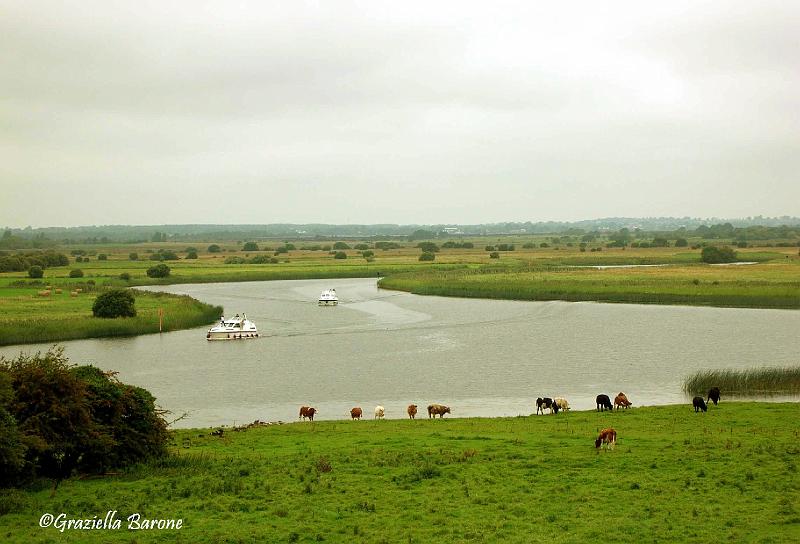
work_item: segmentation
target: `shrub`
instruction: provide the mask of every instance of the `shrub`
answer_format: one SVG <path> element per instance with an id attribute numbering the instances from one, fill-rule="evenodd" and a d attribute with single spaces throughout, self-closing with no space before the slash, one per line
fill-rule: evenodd
<path id="1" fill-rule="evenodd" d="M 153 278 L 164 278 L 170 276 L 170 269 L 164 262 L 149 268 L 146 273 L 148 277 Z"/>
<path id="2" fill-rule="evenodd" d="M 135 261 L 138 260 L 138 253 L 134 252 L 130 252 L 132 253 L 129 253 L 129 260 Z"/>
<path id="3" fill-rule="evenodd" d="M 129 289 L 113 289 L 99 295 L 95 300 L 92 309 L 94 317 L 105 318 L 132 317 L 136 317 L 135 300 L 133 292 Z"/>
<path id="4" fill-rule="evenodd" d="M 256 242 L 245 242 L 242 248 L 242 251 L 259 251 L 259 248 Z"/>
<path id="5" fill-rule="evenodd" d="M 370 246 L 367 244 L 363 243 L 359 243 L 354 246 L 354 249 L 364 251 L 362 250 L 366 250 L 370 249 Z"/>
<path id="6" fill-rule="evenodd" d="M 366 250 L 362 251 L 362 256 L 365 258 L 369 258 L 374 256 L 374 252 L 371 250 Z"/>
<path id="7" fill-rule="evenodd" d="M 338 250 L 346 250 L 351 249 L 349 245 L 347 243 L 339 241 L 333 244 L 333 249 Z"/>
<path id="8" fill-rule="evenodd" d="M 707 246 L 701 250 L 701 258 L 702 262 L 711 264 L 735 262 L 737 258 L 736 252 L 732 248 L 728 247 Z"/>
<path id="9" fill-rule="evenodd" d="M 434 253 L 439 251 L 439 248 L 436 243 L 432 242 L 419 242 L 416 247 L 421 249 L 423 253 Z"/>
<path id="10" fill-rule="evenodd" d="M 19 431 L 16 421 L 9 410 L 13 397 L 13 392 L 10 373 L 0 368 L 0 482 L 14 482 L 17 478 L 25 463 L 25 453 L 26 449 L 22 441 L 22 436 Z"/>
<path id="11" fill-rule="evenodd" d="M 103 253 L 99 253 L 97 257 L 98 260 L 106 261 L 107 259 L 107 255 Z"/>
<path id="12" fill-rule="evenodd" d="M 490 252 L 490 258 L 497 259 L 499 259 L 500 256 L 499 252 L 494 251 L 496 252 Z"/>
<path id="13" fill-rule="evenodd" d="M 190 246 L 186 248 L 185 248 L 184 252 L 189 253 L 193 253 L 191 252 L 197 253 L 198 251 L 198 249 L 196 247 Z"/>
<path id="14" fill-rule="evenodd" d="M 746 241 L 740 241 L 738 242 L 737 243 L 737 247 L 740 248 L 747 248 L 748 245 Z"/>
<path id="15" fill-rule="evenodd" d="M 224 264 L 244 264 L 248 261 L 245 258 L 237 256 L 230 256 L 225 259 Z"/>
<path id="16" fill-rule="evenodd" d="M 321 248 L 322 251 L 330 252 L 332 248 L 330 245 L 323 245 Z"/>
<path id="17" fill-rule="evenodd" d="M 394 249 L 398 249 L 402 246 L 395 242 L 381 241 L 377 241 L 379 242 L 375 242 L 374 246 L 376 249 L 387 250 Z"/>
<path id="18" fill-rule="evenodd" d="M 435 260 L 435 253 L 431 252 L 424 252 L 419 256 L 419 261 L 431 261 Z"/>
<path id="19" fill-rule="evenodd" d="M 541 248 L 548 248 L 549 246 L 549 244 L 545 242 L 541 242 L 539 246 Z"/>
<path id="20" fill-rule="evenodd" d="M 675 243 L 675 247 L 687 247 L 688 245 L 688 241 L 684 238 L 678 238 Z"/>
<path id="21" fill-rule="evenodd" d="M 83 257 L 81 256 L 77 256 L 75 260 L 76 263 L 80 263 L 83 262 Z"/>
<path id="22" fill-rule="evenodd" d="M 536 247 L 534 243 L 529 242 L 522 245 L 523 249 L 532 249 Z"/>
<path id="23" fill-rule="evenodd" d="M 80 278 L 84 276 L 83 270 L 79 269 L 71 269 L 69 273 L 69 277 L 72 278 Z"/>
<path id="24" fill-rule="evenodd" d="M 217 244 L 212 244 L 208 246 L 207 251 L 210 253 L 217 253 L 221 252 L 221 247 Z"/>
<path id="25" fill-rule="evenodd" d="M 124 272 L 119 275 L 120 279 L 124 281 L 129 281 L 131 277 L 129 273 L 125 272 Z"/>
<path id="26" fill-rule="evenodd" d="M 198 259 L 198 255 L 196 251 L 191 251 L 189 252 L 188 252 L 185 258 L 186 259 Z"/>
<path id="27" fill-rule="evenodd" d="M 338 251 L 334 254 L 334 258 L 337 259 L 345 259 L 347 258 L 347 254 L 343 251 Z"/>
<path id="28" fill-rule="evenodd" d="M 41 266 L 35 265 L 29 268 L 28 272 L 28 276 L 35 279 L 42 278 L 43 276 L 43 270 Z"/>
<path id="29" fill-rule="evenodd" d="M 495 249 L 495 247 L 491 245 L 487 245 L 486 247 L 485 245 L 485 251 L 494 251 Z"/>
<path id="30" fill-rule="evenodd" d="M 273 260 L 273 259 L 266 255 L 259 255 L 252 257 L 249 262 L 252 264 L 268 264 L 274 261 Z M 274 259 L 275 262 L 277 262 L 277 259 Z"/>

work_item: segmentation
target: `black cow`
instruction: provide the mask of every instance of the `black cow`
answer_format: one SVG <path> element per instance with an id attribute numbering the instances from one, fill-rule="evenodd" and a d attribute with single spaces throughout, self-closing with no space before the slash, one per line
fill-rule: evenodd
<path id="1" fill-rule="evenodd" d="M 545 409 L 550 409 L 551 413 L 558 413 L 559 407 L 557 403 L 551 398 L 537 398 L 536 403 L 537 409 L 536 413 L 539 414 L 539 410 L 543 415 Z"/>
<path id="2" fill-rule="evenodd" d="M 717 387 L 713 387 L 709 390 L 708 394 L 708 398 L 706 402 L 713 401 L 715 407 L 718 403 L 720 399 L 720 389 Z"/>
<path id="3" fill-rule="evenodd" d="M 705 401 L 699 396 L 695 396 L 693 399 L 693 406 L 696 414 L 700 409 L 704 412 L 708 411 L 707 410 L 707 407 Z"/>
<path id="4" fill-rule="evenodd" d="M 609 396 L 604 394 L 599 394 L 596 398 L 597 411 L 614 410 Z"/>

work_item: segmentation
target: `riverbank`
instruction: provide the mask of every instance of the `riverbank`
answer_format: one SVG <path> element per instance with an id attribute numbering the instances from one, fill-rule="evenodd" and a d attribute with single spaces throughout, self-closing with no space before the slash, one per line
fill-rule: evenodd
<path id="1" fill-rule="evenodd" d="M 689 405 L 637 408 L 618 413 L 575 412 L 517 418 L 314 422 L 253 428 L 212 437 L 208 428 L 176 431 L 170 457 L 102 478 L 72 479 L 62 483 L 51 499 L 49 481 L 24 491 L 2 492 L 0 530 L 7 542 L 47 542 L 57 538 L 83 542 L 220 541 L 323 542 L 529 542 L 533 541 L 586 542 L 596 539 L 600 526 L 626 541 L 792 541 L 800 534 L 800 514 L 796 500 L 799 483 L 795 420 L 800 416 L 800 404 L 724 403 L 696 415 Z M 133 532 L 121 530 L 64 531 L 38 527 L 43 513 L 65 513 L 72 518 L 102 517 L 111 509 L 123 520 L 135 512 L 146 518 L 183 519 L 183 529 Z M 596 451 L 593 442 L 599 429 L 612 426 L 619 432 L 619 441 L 614 451 Z"/>
<path id="2" fill-rule="evenodd" d="M 740 266 L 697 265 L 642 268 L 617 268 L 599 269 L 564 266 L 532 266 L 513 268 L 486 266 L 480 268 L 439 271 L 430 270 L 397 274 L 382 279 L 379 283 L 380 288 L 398 290 L 423 295 L 546 301 L 552 300 L 644 304 L 661 304 L 751 308 L 800 309 L 800 267 L 795 262 L 787 263 L 778 262 Z"/>
<path id="3" fill-rule="evenodd" d="M 203 303 L 191 297 L 160 293 L 136 291 L 136 304 L 137 316 L 130 318 L 104 319 L 92 317 L 92 306 L 98 292 L 91 284 L 84 284 L 85 290 L 72 296 L 69 289 L 62 289 L 59 294 L 54 287 L 48 296 L 41 296 L 38 290 L 21 288 L 1 290 L 3 295 L 0 299 L 0 345 L 25 344 L 91 338 L 142 335 L 159 332 L 159 311 L 163 311 L 162 331 L 170 331 L 195 327 L 215 322 L 223 312 L 221 307 Z"/>

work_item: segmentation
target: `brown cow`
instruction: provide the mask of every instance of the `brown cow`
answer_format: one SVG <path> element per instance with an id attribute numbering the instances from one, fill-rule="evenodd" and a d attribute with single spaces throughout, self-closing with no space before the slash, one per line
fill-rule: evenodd
<path id="1" fill-rule="evenodd" d="M 362 416 L 362 409 L 359 407 L 355 407 L 351 409 L 350 414 L 352 419 L 355 420 L 357 419 L 360 420 Z"/>
<path id="2" fill-rule="evenodd" d="M 600 448 L 602 444 L 605 444 L 607 449 L 613 449 L 615 445 L 617 437 L 617 432 L 612 428 L 606 428 L 601 431 L 598 437 L 595 441 L 595 447 Z"/>
<path id="3" fill-rule="evenodd" d="M 315 407 L 301 406 L 299 414 L 299 418 L 303 419 L 307 418 L 313 422 L 314 416 L 317 411 Z"/>
<path id="4" fill-rule="evenodd" d="M 623 392 L 621 392 L 614 398 L 614 406 L 616 409 L 627 408 L 633 404 L 631 403 Z"/>
<path id="5" fill-rule="evenodd" d="M 432 404 L 427 407 L 428 415 L 429 413 L 429 418 L 433 417 L 434 419 L 436 415 L 439 415 L 442 419 L 445 413 L 449 414 L 451 412 L 450 408 L 444 405 L 438 404 Z"/>
<path id="6" fill-rule="evenodd" d="M 415 419 L 415 417 L 417 413 L 417 405 L 414 404 L 410 404 L 407 408 L 407 412 L 410 419 Z"/>

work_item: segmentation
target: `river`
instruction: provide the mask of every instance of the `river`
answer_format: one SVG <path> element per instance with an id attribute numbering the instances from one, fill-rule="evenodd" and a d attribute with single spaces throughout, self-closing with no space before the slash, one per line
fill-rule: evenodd
<path id="1" fill-rule="evenodd" d="M 419 404 L 421 416 L 427 404 L 435 402 L 451 405 L 453 417 L 480 416 L 510 416 L 533 413 L 536 396 L 565 396 L 576 409 L 593 408 L 595 395 L 625 392 L 635 406 L 686 402 L 681 385 L 684 376 L 700 368 L 748 368 L 753 366 L 798 364 L 800 349 L 800 311 L 590 303 L 502 301 L 419 296 L 377 289 L 376 279 L 343 279 L 176 285 L 153 288 L 166 292 L 190 295 L 206 302 L 223 306 L 228 314 L 245 313 L 260 327 L 261 339 L 207 343 L 204 328 L 137 337 L 70 341 L 62 344 L 73 363 L 87 363 L 118 371 L 120 380 L 145 387 L 174 415 L 189 414 L 175 426 L 196 427 L 296 419 L 300 404 L 317 406 L 320 419 L 344 419 L 352 406 L 361 406 L 368 418 L 377 404 L 384 405 L 389 418 L 402 418 L 409 403 Z M 338 307 L 318 307 L 316 301 L 322 289 L 335 287 L 341 300 Z M 0 354 L 11 358 L 21 351 L 47 350 L 47 344 L 0 347 Z"/>

